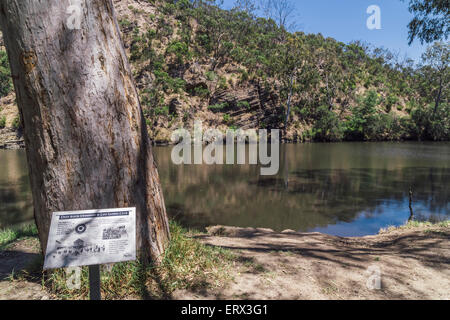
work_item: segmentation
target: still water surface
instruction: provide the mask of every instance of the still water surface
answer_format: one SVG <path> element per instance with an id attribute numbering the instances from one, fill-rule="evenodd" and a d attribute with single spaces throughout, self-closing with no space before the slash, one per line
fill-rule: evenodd
<path id="1" fill-rule="evenodd" d="M 218 224 L 246 227 L 263 227 L 281 231 L 289 228 L 298 231 L 317 231 L 340 236 L 355 236 L 376 234 L 380 228 L 403 224 L 410 216 L 408 192 L 411 187 L 414 193 L 413 209 L 416 219 L 437 221 L 450 218 L 450 143 L 337 143 L 324 144 L 281 145 L 280 153 L 280 170 L 278 176 L 260 176 L 260 167 L 248 165 L 198 165 L 174 165 L 171 160 L 171 147 L 155 147 L 154 152 L 159 168 L 168 214 L 186 226 L 198 228 Z M 32 220 L 32 204 L 27 172 L 25 152 L 21 150 L 0 151 L 0 228 L 15 225 Z"/>

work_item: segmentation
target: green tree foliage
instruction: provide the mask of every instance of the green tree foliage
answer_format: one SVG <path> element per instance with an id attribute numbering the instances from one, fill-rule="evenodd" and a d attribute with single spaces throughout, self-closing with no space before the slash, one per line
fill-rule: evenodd
<path id="1" fill-rule="evenodd" d="M 0 118 L 0 129 L 5 127 L 6 125 L 6 118 L 7 117 L 3 116 L 1 117 Z"/>
<path id="2" fill-rule="evenodd" d="M 428 88 L 434 99 L 435 106 L 433 112 L 436 113 L 442 99 L 448 103 L 450 75 L 450 70 L 449 66 L 450 62 L 450 44 L 448 43 L 435 42 L 432 46 L 430 46 L 422 56 L 423 66 L 424 66 L 423 71 L 428 83 L 431 88 Z"/>
<path id="3" fill-rule="evenodd" d="M 361 100 L 358 106 L 354 107 L 352 111 L 352 115 L 348 118 L 345 124 L 345 135 L 348 140 L 373 140 L 376 130 L 377 132 L 376 124 L 378 119 L 377 118 L 376 107 L 379 103 L 379 99 L 375 91 L 369 91 L 365 97 Z"/>
<path id="4" fill-rule="evenodd" d="M 303 127 L 305 137 L 319 141 L 423 139 L 440 140 L 448 139 L 449 118 L 448 87 L 448 43 L 436 43 L 425 53 L 421 65 L 416 67 L 412 60 L 401 60 L 387 49 L 375 48 L 363 42 L 343 43 L 321 35 L 288 31 L 289 15 L 283 17 L 283 6 L 279 7 L 281 14 L 274 15 L 273 0 L 264 1 L 272 12 L 267 12 L 267 19 L 255 16 L 256 2 L 252 0 L 237 0 L 232 10 L 222 10 L 222 0 L 151 0 L 157 10 L 146 18 L 151 26 L 145 29 L 129 18 L 122 19 L 119 23 L 128 41 L 135 76 L 140 86 L 140 96 L 144 113 L 150 123 L 154 123 L 155 118 L 171 119 L 167 106 L 176 94 L 181 102 L 188 96 L 194 96 L 203 101 L 210 111 L 223 114 L 223 122 L 232 125 L 232 118 L 225 113 L 234 108 L 251 110 L 249 102 L 224 103 L 210 100 L 214 93 L 210 86 L 214 86 L 215 90 L 231 90 L 236 86 L 255 88 L 271 97 L 271 103 L 276 104 L 269 117 L 259 121 L 261 128 L 289 128 L 295 124 Z M 432 20 L 435 15 L 447 16 L 447 23 L 435 30 L 440 36 L 448 34 L 448 8 L 439 4 L 449 1 L 410 0 L 410 6 L 419 22 L 415 22 L 414 37 L 428 39 L 423 28 L 433 26 Z M 0 95 L 6 94 L 12 89 L 6 53 L 0 51 Z M 191 68 L 201 71 L 199 78 L 205 79 L 207 83 L 186 84 L 182 77 Z M 191 112 L 184 111 L 183 121 L 189 121 Z M 291 5 L 290 1 L 284 1 L 285 8 Z"/>
<path id="5" fill-rule="evenodd" d="M 12 89 L 12 85 L 11 76 L 8 59 L 6 51 L 0 50 L 0 97 L 7 96 Z"/>
<path id="6" fill-rule="evenodd" d="M 435 114 L 434 110 L 434 106 L 430 105 L 426 107 L 414 109 L 411 114 L 412 121 L 411 122 L 411 132 L 414 139 L 421 140 L 448 141 L 450 138 L 450 106 L 448 103 L 440 106 Z"/>
<path id="7" fill-rule="evenodd" d="M 409 45 L 417 38 L 423 43 L 431 43 L 431 42 L 448 38 L 450 31 L 450 7 L 449 0 L 409 0 L 409 10 L 415 16 L 409 24 Z"/>
<path id="8" fill-rule="evenodd" d="M 167 0 L 157 6 L 159 10 L 152 19 L 156 22 L 156 29 L 141 31 L 131 24 L 125 27 L 133 29 L 132 61 L 140 65 L 137 69 L 151 71 L 154 77 L 151 89 L 144 89 L 141 95 L 148 114 L 165 114 L 149 110 L 165 107 L 164 94 L 182 93 L 186 90 L 183 81 L 177 77 L 181 69 L 197 61 L 211 65 L 203 76 L 220 90 L 228 90 L 229 86 L 220 68 L 230 63 L 239 65 L 240 70 L 236 77 L 241 85 L 257 83 L 259 87 L 273 92 L 279 105 L 272 118 L 260 122 L 269 127 L 289 128 L 289 121 L 294 118 L 310 126 L 309 138 L 319 141 L 425 139 L 441 140 L 445 133 L 438 134 L 447 127 L 445 112 L 448 101 L 445 86 L 448 81 L 435 63 L 437 50 L 433 49 L 418 69 L 411 60 L 400 61 L 397 56 L 385 49 L 375 48 L 359 41 L 347 44 L 316 34 L 293 33 L 288 31 L 289 14 L 285 9 L 294 4 L 289 1 L 282 2 L 267 1 L 237 0 L 232 10 L 221 10 L 222 0 L 207 0 L 181 1 Z M 412 0 L 410 4 L 415 13 L 422 12 L 422 18 L 445 12 L 433 1 L 425 1 L 427 5 L 440 10 L 434 11 L 419 6 L 419 1 Z M 206 100 L 211 98 L 209 90 L 203 86 L 188 88 L 186 93 Z M 424 116 L 429 105 L 435 102 L 439 91 L 442 91 L 436 111 L 441 117 L 428 118 Z M 224 114 L 230 107 L 215 102 L 209 105 L 208 110 Z M 164 42 L 168 38 L 164 53 L 156 53 L 153 47 L 154 41 Z M 257 3 L 260 10 L 266 9 L 266 18 L 256 18 Z M 224 122 L 230 122 L 229 116 L 224 115 Z M 176 21 L 176 27 L 167 21 L 173 21 L 174 16 Z M 196 26 L 192 29 L 192 20 Z"/>
<path id="9" fill-rule="evenodd" d="M 341 141 L 344 136 L 344 130 L 342 124 L 337 115 L 333 112 L 329 110 L 328 106 L 322 106 L 318 108 L 317 115 L 318 118 L 315 122 L 313 129 L 313 137 L 315 141 L 332 142 Z"/>

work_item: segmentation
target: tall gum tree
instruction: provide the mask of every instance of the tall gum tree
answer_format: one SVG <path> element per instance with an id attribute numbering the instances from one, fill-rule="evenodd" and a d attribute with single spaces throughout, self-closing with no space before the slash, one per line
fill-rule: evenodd
<path id="1" fill-rule="evenodd" d="M 162 190 L 138 96 L 122 43 L 112 0 L 1 0 L 0 5 L 0 23 L 8 53 L 24 133 L 35 216 L 42 248 L 45 252 L 52 211 L 95 209 L 119 207 L 136 207 L 137 221 L 137 244 L 142 253 L 155 262 L 159 261 L 170 237 Z"/>

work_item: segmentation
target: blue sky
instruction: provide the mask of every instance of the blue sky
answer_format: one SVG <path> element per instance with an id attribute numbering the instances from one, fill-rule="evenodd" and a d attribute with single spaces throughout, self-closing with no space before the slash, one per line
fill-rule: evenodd
<path id="1" fill-rule="evenodd" d="M 321 33 L 326 37 L 332 37 L 340 41 L 347 43 L 353 40 L 361 40 L 372 44 L 378 47 L 385 47 L 396 53 L 402 58 L 406 55 L 418 62 L 426 46 L 422 46 L 419 41 L 415 40 L 411 46 L 408 45 L 408 30 L 407 26 L 412 17 L 408 10 L 408 0 L 404 2 L 399 0 L 295 0 L 296 8 L 294 15 L 297 26 L 298 25 L 297 29 L 306 33 Z M 381 11 L 381 30 L 369 30 L 365 24 L 370 15 L 365 12 L 370 5 L 376 5 L 380 7 Z M 224 8 L 230 8 L 234 5 L 234 0 L 224 0 Z"/>

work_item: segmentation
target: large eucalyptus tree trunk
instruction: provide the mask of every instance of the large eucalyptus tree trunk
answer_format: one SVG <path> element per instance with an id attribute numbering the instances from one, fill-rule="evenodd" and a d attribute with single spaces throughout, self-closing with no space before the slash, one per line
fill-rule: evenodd
<path id="1" fill-rule="evenodd" d="M 0 0 L 0 22 L 10 62 L 24 133 L 36 221 L 43 250 L 45 252 L 51 216 L 53 211 L 92 209 L 120 207 L 137 207 L 137 246 L 152 259 L 158 261 L 169 238 L 168 224 L 161 187 L 138 97 L 121 40 L 112 2 L 107 0 Z"/>

